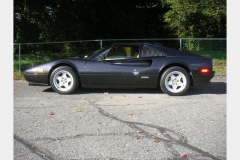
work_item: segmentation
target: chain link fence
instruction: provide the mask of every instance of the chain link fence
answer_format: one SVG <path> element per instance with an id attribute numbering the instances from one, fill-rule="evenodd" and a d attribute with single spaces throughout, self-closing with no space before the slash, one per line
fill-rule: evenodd
<path id="1" fill-rule="evenodd" d="M 14 71 L 18 71 L 20 72 L 32 66 L 52 60 L 61 58 L 70 57 L 83 57 L 90 52 L 114 43 L 159 43 L 164 46 L 190 52 L 199 55 L 206 56 L 210 56 L 214 59 L 226 61 L 226 38 L 158 38 L 154 39 L 122 39 L 88 40 L 78 41 L 56 42 L 34 43 L 14 43 Z"/>

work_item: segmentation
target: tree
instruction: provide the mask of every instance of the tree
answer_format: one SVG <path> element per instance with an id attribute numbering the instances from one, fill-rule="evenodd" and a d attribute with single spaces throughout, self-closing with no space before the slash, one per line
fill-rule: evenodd
<path id="1" fill-rule="evenodd" d="M 170 5 L 171 10 L 166 13 L 164 17 L 166 22 L 168 23 L 168 27 L 176 33 L 174 34 L 181 38 L 198 38 L 215 37 L 215 38 L 219 37 L 223 38 L 226 37 L 226 0 L 207 0 L 209 1 L 203 0 L 166 0 L 168 5 Z"/>
<path id="2" fill-rule="evenodd" d="M 63 1 L 57 0 L 50 1 L 46 0 L 37 1 L 27 0 L 19 0 L 14 2 L 14 41 L 17 43 L 38 42 L 59 41 L 71 41 L 85 39 L 106 39 L 139 38 L 145 38 L 168 37 L 169 32 L 164 28 L 166 24 L 164 21 L 163 16 L 169 9 L 164 3 L 163 1 L 157 0 L 110 0 L 67 0 Z"/>

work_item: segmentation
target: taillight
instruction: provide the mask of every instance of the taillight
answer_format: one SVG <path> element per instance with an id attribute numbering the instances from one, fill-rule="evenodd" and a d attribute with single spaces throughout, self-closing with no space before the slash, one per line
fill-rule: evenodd
<path id="1" fill-rule="evenodd" d="M 202 74 L 203 73 L 209 73 L 211 71 L 208 69 L 204 69 L 206 68 L 200 70 Z"/>

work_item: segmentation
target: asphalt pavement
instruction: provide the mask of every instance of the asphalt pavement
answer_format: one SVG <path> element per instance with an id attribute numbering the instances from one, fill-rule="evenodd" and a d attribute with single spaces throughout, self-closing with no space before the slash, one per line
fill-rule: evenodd
<path id="1" fill-rule="evenodd" d="M 222 75 L 215 76 L 210 85 L 194 87 L 190 87 L 189 91 L 184 96 L 172 97 L 165 94 L 159 89 L 135 89 L 129 90 L 115 89 L 87 89 L 79 88 L 75 94 L 69 95 L 61 95 L 56 93 L 48 86 L 28 86 L 28 82 L 24 81 L 14 81 L 14 159 L 18 160 L 59 159 L 157 159 L 165 160 L 174 159 L 192 159 L 196 160 L 221 159 L 226 159 L 226 80 L 226 76 Z"/>

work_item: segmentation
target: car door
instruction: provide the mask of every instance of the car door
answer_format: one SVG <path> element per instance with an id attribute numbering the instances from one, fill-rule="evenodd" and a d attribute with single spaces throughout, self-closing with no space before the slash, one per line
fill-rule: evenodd
<path id="1" fill-rule="evenodd" d="M 145 46 L 142 46 L 142 51 L 141 58 L 142 64 L 139 73 L 139 85 L 143 88 L 153 88 L 157 87 L 159 80 L 159 75 L 160 69 L 164 66 L 165 60 L 165 55 L 158 49 L 147 45 L 143 45 Z"/>
<path id="2" fill-rule="evenodd" d="M 134 85 L 134 84 L 139 77 L 139 73 L 141 64 L 141 62 L 139 59 L 139 46 L 124 46 L 120 45 L 122 46 L 114 46 L 110 48 L 108 52 L 103 55 L 99 55 L 105 58 L 99 61 L 94 59 L 87 61 L 84 70 L 84 75 L 85 85 L 91 86 L 108 87 L 128 87 Z"/>

